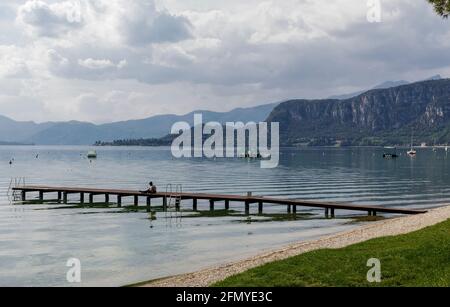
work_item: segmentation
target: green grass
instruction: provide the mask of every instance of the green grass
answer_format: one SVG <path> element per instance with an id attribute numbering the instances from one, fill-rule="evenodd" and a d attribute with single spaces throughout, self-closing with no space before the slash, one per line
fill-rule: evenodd
<path id="1" fill-rule="evenodd" d="M 443 223 L 409 234 L 372 240 L 337 250 L 328 249 L 315 251 L 304 254 L 281 261 L 270 263 L 229 278 L 214 285 L 224 287 L 336 287 L 340 286 L 349 287 L 384 287 L 391 286 L 398 287 L 402 286 L 413 287 L 421 286 L 430 287 L 450 287 L 450 220 Z M 381 261 L 382 283 L 369 283 L 366 276 L 369 269 L 366 262 L 372 258 L 377 258 Z"/>

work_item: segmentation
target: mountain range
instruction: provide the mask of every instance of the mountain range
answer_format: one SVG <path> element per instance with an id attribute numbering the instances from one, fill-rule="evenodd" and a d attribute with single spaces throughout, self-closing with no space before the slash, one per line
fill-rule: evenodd
<path id="1" fill-rule="evenodd" d="M 17 143 L 47 145 L 90 145 L 100 140 L 105 142 L 122 139 L 156 138 L 163 137 L 169 133 L 174 122 L 183 121 L 193 125 L 194 114 L 202 113 L 204 122 L 214 121 L 222 123 L 230 121 L 239 121 L 246 122 L 253 121 L 258 122 L 266 119 L 277 103 L 248 108 L 238 108 L 228 112 L 216 112 L 199 110 L 183 115 L 161 115 L 150 117 L 145 119 L 124 121 L 98 125 L 92 123 L 75 121 L 63 122 L 54 122 L 40 123 L 15 121 L 4 116 L 0 116 L 0 141 L 4 143 Z"/>
<path id="2" fill-rule="evenodd" d="M 450 143 L 450 79 L 441 79 L 420 82 L 383 89 L 374 89 L 354 97 L 346 99 L 302 100 L 293 100 L 282 103 L 273 110 L 267 121 L 280 123 L 280 140 L 283 145 L 385 145 L 408 144 L 413 133 L 417 143 L 424 142 L 431 144 L 445 144 Z"/>
<path id="3" fill-rule="evenodd" d="M 399 86 L 410 84 L 410 82 L 404 80 L 401 80 L 397 81 L 387 81 L 380 84 L 372 88 L 373 89 L 386 89 Z M 329 99 L 338 99 L 343 100 L 358 96 L 362 94 L 368 90 L 361 90 L 356 92 L 348 94 L 345 94 L 330 96 Z M 421 81 L 440 80 L 443 78 L 439 75 L 436 75 Z"/>
<path id="4" fill-rule="evenodd" d="M 450 79 L 443 79 L 438 75 L 427 80 L 414 83 L 404 81 L 391 81 L 383 83 L 368 91 L 338 96 L 329 99 L 313 100 L 300 99 L 248 108 L 240 108 L 227 112 L 196 111 L 183 115 L 160 115 L 138 120 L 131 120 L 97 125 L 92 123 L 75 121 L 38 123 L 16 121 L 0 115 L 0 145 L 19 143 L 45 145 L 90 145 L 98 142 L 108 144 L 118 140 L 117 144 L 139 144 L 158 144 L 171 139 L 167 136 L 174 122 L 183 121 L 187 122 L 192 126 L 195 113 L 202 113 L 204 122 L 213 121 L 224 123 L 229 121 L 256 122 L 264 121 L 280 123 L 282 145 L 382 145 L 405 144 L 409 142 L 411 132 L 415 134 L 418 142 L 439 143 L 450 143 Z"/>

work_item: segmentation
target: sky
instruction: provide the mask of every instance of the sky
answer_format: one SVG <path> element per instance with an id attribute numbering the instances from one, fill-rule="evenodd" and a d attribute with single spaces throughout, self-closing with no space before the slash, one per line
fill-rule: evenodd
<path id="1" fill-rule="evenodd" d="M 200 109 L 227 111 L 237 107 L 247 107 L 297 98 L 322 98 L 368 88 L 388 80 L 419 80 L 438 74 L 450 77 L 450 21 L 437 16 L 426 0 L 226 0 L 4 0 L 0 4 L 0 114 L 18 120 L 30 120 L 38 122 L 76 120 L 98 123 L 143 118 L 158 114 L 183 114 Z M 378 1 L 382 10 L 376 10 Z"/>

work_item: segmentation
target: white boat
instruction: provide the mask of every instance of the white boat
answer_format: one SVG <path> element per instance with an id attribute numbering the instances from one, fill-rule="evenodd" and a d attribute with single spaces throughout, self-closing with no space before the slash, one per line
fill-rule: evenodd
<path id="1" fill-rule="evenodd" d="M 415 156 L 417 155 L 417 151 L 414 149 L 413 142 L 413 134 L 411 137 L 411 147 L 409 151 L 407 151 L 407 154 L 410 156 Z"/>
<path id="2" fill-rule="evenodd" d="M 97 152 L 93 150 L 91 152 L 90 150 L 87 154 L 87 156 L 89 159 L 93 159 L 97 158 Z"/>

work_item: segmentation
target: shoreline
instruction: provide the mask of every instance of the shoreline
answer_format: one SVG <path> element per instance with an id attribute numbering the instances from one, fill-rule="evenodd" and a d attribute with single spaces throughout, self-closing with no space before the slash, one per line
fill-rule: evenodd
<path id="1" fill-rule="evenodd" d="M 226 278 L 274 261 L 282 260 L 308 252 L 320 249 L 338 249 L 380 237 L 393 236 L 405 234 L 417 231 L 427 227 L 435 225 L 450 219 L 450 205 L 429 210 L 426 214 L 399 217 L 375 222 L 350 230 L 327 236 L 315 240 L 296 243 L 242 260 L 218 265 L 195 272 L 162 278 L 157 279 L 134 284 L 129 286 L 142 287 L 207 287 Z"/>

